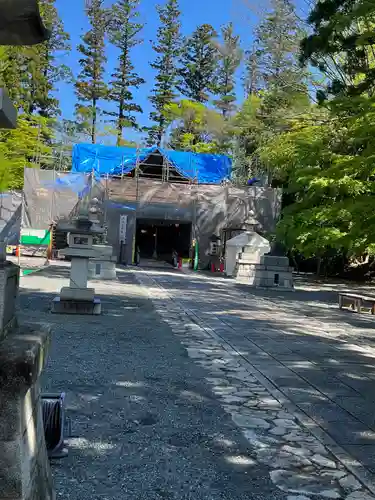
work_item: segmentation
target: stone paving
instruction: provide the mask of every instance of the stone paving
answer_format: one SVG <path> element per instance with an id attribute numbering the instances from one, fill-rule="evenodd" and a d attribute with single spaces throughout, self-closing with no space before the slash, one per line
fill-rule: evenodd
<path id="1" fill-rule="evenodd" d="M 138 281 L 146 288 L 160 315 L 171 327 L 187 350 L 190 357 L 208 371 L 207 380 L 226 411 L 254 448 L 258 462 L 267 464 L 271 468 L 270 477 L 277 487 L 288 494 L 288 500 L 301 500 L 311 498 L 336 498 L 350 500 L 375 498 L 375 490 L 372 476 L 375 436 L 373 425 L 374 420 L 373 383 L 374 369 L 371 362 L 375 354 L 375 338 L 372 334 L 373 318 L 355 318 L 348 313 L 337 311 L 337 306 L 332 298 L 323 297 L 323 301 L 313 300 L 310 304 L 305 295 L 291 294 L 287 297 L 257 294 L 245 291 L 224 280 L 211 280 L 194 275 L 139 270 L 137 274 Z"/>
<path id="2" fill-rule="evenodd" d="M 52 463 L 58 499 L 71 500 L 284 500 L 303 500 L 303 496 L 279 489 L 271 478 L 273 473 L 285 469 L 270 467 L 264 448 L 250 444 L 241 431 L 244 424 L 257 435 L 270 425 L 269 412 L 250 421 L 239 421 L 239 428 L 231 417 L 243 418 L 241 403 L 250 402 L 248 381 L 241 381 L 245 373 L 241 367 L 228 374 L 229 383 L 217 381 L 217 374 L 204 366 L 212 357 L 196 359 L 203 365 L 193 362 L 171 328 L 161 320 L 148 297 L 148 290 L 136 282 L 133 273 L 119 271 L 119 280 L 114 282 L 95 282 L 94 286 L 103 303 L 103 315 L 99 317 L 51 315 L 49 311 L 52 298 L 68 280 L 68 265 L 55 266 L 21 279 L 20 315 L 29 320 L 48 322 L 54 327 L 49 361 L 44 374 L 43 388 L 49 392 L 66 391 L 67 416 L 72 420 L 72 436 L 67 439 L 68 457 Z M 328 491 L 358 492 L 356 484 L 332 485 L 330 479 L 325 479 Z M 299 437 L 281 408 L 273 409 L 289 433 Z M 293 453 L 286 447 L 279 459 L 292 461 Z M 305 461 L 323 460 L 317 448 Z M 335 472 L 328 461 L 322 465 L 322 470 Z M 267 404 L 267 396 L 263 392 L 258 399 Z M 191 348 L 200 350 L 198 338 Z M 252 408 L 248 407 L 247 419 L 252 418 Z M 223 354 L 223 362 L 227 365 L 230 361 Z M 303 460 L 296 455 L 294 463 Z M 270 440 L 269 453 L 274 449 Z M 353 479 L 345 475 L 346 480 L 350 483 Z"/>

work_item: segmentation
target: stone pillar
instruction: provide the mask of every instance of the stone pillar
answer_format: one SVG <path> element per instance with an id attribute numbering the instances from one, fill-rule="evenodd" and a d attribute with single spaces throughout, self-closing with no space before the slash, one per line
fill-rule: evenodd
<path id="1" fill-rule="evenodd" d="M 89 262 L 87 258 L 75 258 L 73 257 L 71 261 L 70 288 L 87 288 L 88 278 L 88 264 Z"/>
<path id="2" fill-rule="evenodd" d="M 50 329 L 48 325 L 17 323 L 15 315 L 15 304 L 18 293 L 19 267 L 4 260 L 0 265 L 0 320 L 2 328 L 0 332 L 0 500 L 54 500 L 55 496 L 44 436 L 39 379 L 47 357 L 50 335 Z"/>
<path id="3" fill-rule="evenodd" d="M 0 346 L 0 499 L 15 500 L 53 500 L 55 496 L 44 436 L 39 378 L 46 359 L 48 340 L 50 332 L 48 327 L 34 327 L 21 325 L 17 330 L 9 334 Z"/>

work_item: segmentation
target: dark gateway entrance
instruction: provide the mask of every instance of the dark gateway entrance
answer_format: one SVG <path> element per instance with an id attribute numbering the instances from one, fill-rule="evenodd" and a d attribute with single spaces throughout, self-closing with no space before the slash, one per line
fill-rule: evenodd
<path id="1" fill-rule="evenodd" d="M 137 219 L 136 242 L 136 247 L 139 246 L 141 258 L 154 259 L 171 262 L 173 249 L 177 252 L 180 257 L 185 258 L 189 258 L 189 253 L 191 241 L 191 223 L 182 223 L 178 221 L 172 221 L 145 219 Z"/>

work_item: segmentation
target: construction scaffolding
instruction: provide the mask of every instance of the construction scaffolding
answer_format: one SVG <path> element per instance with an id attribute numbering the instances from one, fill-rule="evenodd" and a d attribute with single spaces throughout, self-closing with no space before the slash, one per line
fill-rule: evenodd
<path id="1" fill-rule="evenodd" d="M 125 162 L 122 157 L 121 162 L 121 175 L 104 176 L 101 181 L 106 184 L 107 199 L 120 205 L 126 201 L 126 208 L 132 210 L 131 217 L 138 221 L 152 220 L 157 221 L 165 221 L 166 225 L 174 223 L 191 223 L 195 220 L 193 194 L 195 180 L 183 177 L 169 160 L 157 149 L 146 157 L 144 148 L 137 148 L 135 152 L 134 169 L 125 174 L 123 166 Z M 116 224 L 117 211 L 107 210 L 106 217 L 108 225 L 112 226 Z M 132 245 L 131 260 L 134 260 L 135 252 L 136 230 L 134 230 L 128 245 Z M 135 229 L 138 222 L 134 222 Z"/>
<path id="2" fill-rule="evenodd" d="M 100 207 L 100 222 L 107 226 L 108 242 L 114 247 L 117 254 L 125 254 L 124 263 L 133 261 L 137 224 L 156 224 L 167 226 L 191 225 L 191 241 L 199 240 L 200 260 L 207 260 L 210 239 L 214 234 L 224 240 L 227 231 L 240 230 L 250 213 L 254 213 L 261 228 L 267 231 L 272 230 L 280 208 L 280 193 L 276 190 L 252 186 L 237 188 L 228 181 L 226 160 L 219 156 L 173 152 L 155 148 L 119 148 L 90 145 L 79 145 L 73 154 L 73 167 L 70 173 L 51 170 L 25 169 L 25 178 L 22 229 L 46 231 L 61 218 L 70 218 L 88 205 L 87 199 L 97 198 Z M 126 242 L 119 240 L 120 222 L 126 217 Z"/>
<path id="3" fill-rule="evenodd" d="M 96 199 L 96 216 L 104 225 L 104 208 L 105 193 L 101 182 L 92 175 L 65 173 L 54 170 L 42 170 L 34 168 L 25 168 L 24 177 L 24 187 L 20 211 L 21 211 L 20 228 L 18 241 L 24 254 L 45 256 L 55 248 L 63 248 L 66 244 L 66 236 L 56 234 L 54 229 L 58 221 L 64 219 L 68 219 L 90 211 L 90 200 Z"/>
<path id="4" fill-rule="evenodd" d="M 22 214 L 22 193 L 15 191 L 9 191 L 11 192 L 0 193 L 0 241 L 5 243 L 8 246 L 14 246 L 18 244 L 20 238 Z"/>

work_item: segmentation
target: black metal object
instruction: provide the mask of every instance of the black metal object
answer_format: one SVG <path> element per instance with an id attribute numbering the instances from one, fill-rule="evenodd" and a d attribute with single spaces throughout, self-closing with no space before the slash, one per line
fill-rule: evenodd
<path id="1" fill-rule="evenodd" d="M 49 30 L 44 25 L 40 15 L 38 0 L 0 0 L 0 45 L 22 46 L 34 45 L 48 40 L 51 34 Z"/>
<path id="2" fill-rule="evenodd" d="M 65 393 L 58 394 L 42 394 L 42 408 L 44 429 L 46 445 L 49 458 L 62 458 L 67 455 L 67 451 L 64 447 L 65 414 L 64 405 L 65 397 Z"/>
<path id="3" fill-rule="evenodd" d="M 17 124 L 17 111 L 15 107 L 11 101 L 5 89 L 0 88 L 0 128 L 8 129 L 12 129 L 16 128 Z"/>
<path id="4" fill-rule="evenodd" d="M 278 257 L 282 257 L 286 255 L 286 251 L 284 246 L 282 243 L 278 242 L 275 242 L 271 243 L 271 250 L 266 255 L 274 256 Z"/>

